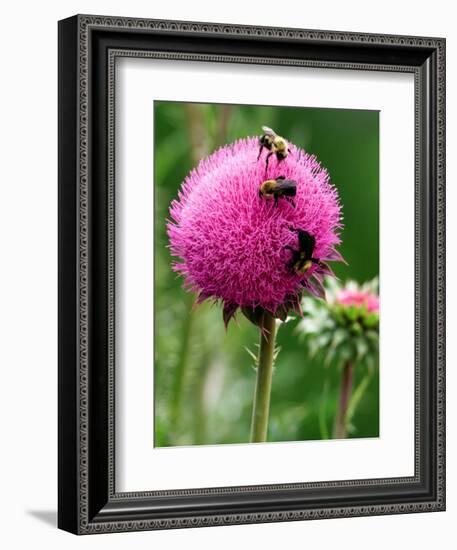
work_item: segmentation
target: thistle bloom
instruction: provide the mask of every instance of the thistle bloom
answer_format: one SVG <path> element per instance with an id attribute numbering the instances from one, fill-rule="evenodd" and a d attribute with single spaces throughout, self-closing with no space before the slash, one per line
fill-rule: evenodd
<path id="1" fill-rule="evenodd" d="M 328 301 L 324 303 L 319 303 L 304 296 L 302 305 L 306 313 L 305 318 L 300 321 L 298 328 L 308 339 L 311 354 L 321 354 L 324 358 L 324 363 L 328 365 L 333 362 L 340 365 L 348 361 L 354 363 L 365 363 L 372 370 L 377 363 L 378 357 L 379 323 L 379 306 L 378 283 L 377 278 L 360 285 L 353 281 L 348 281 L 343 285 L 337 281 L 327 278 L 325 282 L 327 289 Z"/>
<path id="2" fill-rule="evenodd" d="M 239 307 L 249 317 L 249 312 L 264 311 L 282 319 L 290 308 L 298 310 L 303 289 L 323 298 L 323 276 L 333 274 L 325 261 L 343 261 L 336 248 L 340 241 L 341 211 L 337 191 L 330 183 L 328 174 L 315 157 L 290 143 L 290 154 L 283 161 L 278 161 L 275 155 L 271 156 L 266 173 L 265 150 L 258 161 L 259 143 L 258 138 L 246 138 L 221 148 L 205 159 L 189 174 L 183 183 L 177 200 L 173 201 L 170 208 L 171 219 L 168 224 L 171 254 L 179 259 L 172 268 L 184 277 L 186 288 L 198 293 L 198 302 L 208 299 L 224 302 L 224 322 L 229 321 Z M 316 239 L 312 257 L 318 259 L 304 274 L 297 274 L 290 268 L 291 252 L 286 246 L 298 249 L 297 229 L 305 230 Z M 293 180 L 297 183 L 294 205 L 284 198 L 280 198 L 276 207 L 274 201 L 259 195 L 259 188 L 263 181 L 281 176 Z"/>

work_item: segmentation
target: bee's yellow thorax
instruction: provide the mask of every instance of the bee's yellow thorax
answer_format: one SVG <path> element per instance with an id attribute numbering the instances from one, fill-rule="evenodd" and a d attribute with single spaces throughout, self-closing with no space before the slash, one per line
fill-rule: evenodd
<path id="1" fill-rule="evenodd" d="M 296 272 L 302 274 L 308 271 L 312 265 L 312 261 L 308 259 L 308 260 L 305 261 L 301 260 L 298 262 L 297 263 L 296 268 Z"/>

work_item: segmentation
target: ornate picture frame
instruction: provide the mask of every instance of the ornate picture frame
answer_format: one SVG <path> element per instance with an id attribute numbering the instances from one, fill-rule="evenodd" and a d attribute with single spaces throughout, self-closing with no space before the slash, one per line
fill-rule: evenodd
<path id="1" fill-rule="evenodd" d="M 59 464 L 58 527 L 76 534 L 82 534 L 388 514 L 445 510 L 445 286 L 444 259 L 445 190 L 445 39 L 188 22 L 78 15 L 59 22 Z M 210 488 L 154 490 L 148 487 L 142 492 L 117 492 L 115 485 L 115 397 L 114 354 L 115 275 L 114 262 L 115 154 L 115 64 L 117 57 L 130 57 L 256 65 L 275 65 L 370 71 L 406 72 L 414 75 L 415 149 L 415 474 L 410 477 L 378 478 Z"/>

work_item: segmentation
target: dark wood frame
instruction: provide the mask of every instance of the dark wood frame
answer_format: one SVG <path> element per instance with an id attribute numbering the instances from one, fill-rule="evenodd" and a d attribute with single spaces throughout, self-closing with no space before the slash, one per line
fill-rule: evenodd
<path id="1" fill-rule="evenodd" d="M 59 498 L 58 527 L 79 534 L 148 529 L 185 527 L 445 510 L 444 345 L 444 303 L 445 39 L 227 25 L 78 15 L 59 22 Z M 114 350 L 114 221 L 114 94 L 115 60 L 118 55 L 209 61 L 412 72 L 415 76 L 416 272 L 416 322 L 415 475 L 409 478 L 377 479 L 211 489 L 157 491 L 138 493 L 116 493 L 113 480 L 114 462 Z"/>

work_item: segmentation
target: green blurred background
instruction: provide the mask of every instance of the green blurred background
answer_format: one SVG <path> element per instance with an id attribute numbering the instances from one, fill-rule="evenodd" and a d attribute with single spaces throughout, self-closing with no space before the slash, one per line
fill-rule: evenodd
<path id="1" fill-rule="evenodd" d="M 219 146 L 241 137 L 260 135 L 262 125 L 267 125 L 296 145 L 315 155 L 327 169 L 341 196 L 344 219 L 341 251 L 349 265 L 334 265 L 335 272 L 342 281 L 349 279 L 363 282 L 378 275 L 379 267 L 379 113 L 375 111 L 159 102 L 154 103 L 155 158 L 155 363 L 154 367 L 155 417 L 154 446 L 244 443 L 249 441 L 252 402 L 255 382 L 253 361 L 246 349 L 257 352 L 258 330 L 241 315 L 237 315 L 239 324 L 231 322 L 226 333 L 222 320 L 221 307 L 205 304 L 192 309 L 195 297 L 182 289 L 182 280 L 172 272 L 166 232 L 169 204 L 176 196 L 182 181 L 198 160 Z M 268 441 L 283 441 L 321 439 L 331 434 L 339 390 L 339 373 L 336 368 L 326 368 L 309 359 L 305 341 L 296 334 L 296 320 L 282 325 L 276 341 L 281 348 L 276 364 L 273 380 Z M 351 437 L 377 437 L 379 432 L 379 375 L 375 373 L 352 419 Z M 355 386 L 366 373 L 355 370 Z"/>

